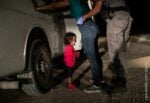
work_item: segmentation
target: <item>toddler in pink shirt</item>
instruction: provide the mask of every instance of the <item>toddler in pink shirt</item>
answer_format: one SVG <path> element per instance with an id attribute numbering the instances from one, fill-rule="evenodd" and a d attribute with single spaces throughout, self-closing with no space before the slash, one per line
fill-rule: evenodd
<path id="1" fill-rule="evenodd" d="M 65 34 L 64 39 L 64 45 L 65 43 L 64 52 L 64 61 L 68 71 L 68 89 L 75 89 L 76 88 L 75 84 L 72 83 L 72 76 L 76 62 L 76 57 L 80 56 L 79 55 L 79 52 L 76 52 L 73 46 L 75 45 L 76 41 L 76 35 L 74 33 L 70 32 L 69 32 Z"/>

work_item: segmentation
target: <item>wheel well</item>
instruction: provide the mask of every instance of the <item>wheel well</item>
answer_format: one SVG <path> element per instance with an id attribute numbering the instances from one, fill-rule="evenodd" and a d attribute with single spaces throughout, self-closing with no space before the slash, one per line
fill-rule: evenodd
<path id="1" fill-rule="evenodd" d="M 25 57 L 26 64 L 25 62 L 26 65 L 24 66 L 27 66 L 28 64 L 27 65 L 28 62 L 28 58 L 29 54 L 28 50 L 29 52 L 31 45 L 34 40 L 39 39 L 43 41 L 44 41 L 48 48 L 51 55 L 51 53 L 50 48 L 47 37 L 45 33 L 41 28 L 37 27 L 33 29 L 32 30 L 29 35 L 27 42 L 26 55 L 26 59 Z M 25 67 L 25 68 L 26 68 L 26 67 Z"/>
<path id="2" fill-rule="evenodd" d="M 46 42 L 47 44 L 48 42 L 45 32 L 40 28 L 34 28 L 30 33 L 28 40 L 27 46 L 29 46 L 30 43 L 32 43 L 32 41 L 36 39 L 40 39 Z"/>

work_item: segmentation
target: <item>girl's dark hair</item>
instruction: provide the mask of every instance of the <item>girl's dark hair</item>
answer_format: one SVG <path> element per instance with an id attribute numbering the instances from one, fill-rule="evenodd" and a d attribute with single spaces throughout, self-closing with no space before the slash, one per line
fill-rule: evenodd
<path id="1" fill-rule="evenodd" d="M 64 37 L 64 43 L 65 45 L 69 45 L 70 43 L 70 39 L 71 41 L 73 37 L 76 37 L 75 33 L 71 32 L 67 32 Z"/>

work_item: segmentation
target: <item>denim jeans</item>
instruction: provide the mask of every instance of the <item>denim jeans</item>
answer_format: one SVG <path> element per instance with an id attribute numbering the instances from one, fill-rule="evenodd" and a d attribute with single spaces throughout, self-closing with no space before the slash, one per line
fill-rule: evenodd
<path id="1" fill-rule="evenodd" d="M 96 85 L 100 84 L 99 83 L 102 79 L 102 62 L 100 56 L 98 56 L 98 48 L 97 43 L 98 29 L 95 23 L 91 20 L 86 20 L 88 21 L 85 21 L 83 25 L 78 25 L 79 29 L 81 33 L 82 42 L 83 48 L 88 59 L 91 65 L 91 69 L 93 77 L 94 84 Z"/>

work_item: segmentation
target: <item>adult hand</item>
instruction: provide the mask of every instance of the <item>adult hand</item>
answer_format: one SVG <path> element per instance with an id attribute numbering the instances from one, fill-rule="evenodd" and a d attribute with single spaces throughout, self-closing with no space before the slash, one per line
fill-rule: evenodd
<path id="1" fill-rule="evenodd" d="M 34 7 L 34 10 L 38 11 L 38 7 Z"/>
<path id="2" fill-rule="evenodd" d="M 84 23 L 85 19 L 81 16 L 77 21 L 78 26 L 79 25 L 82 25 Z"/>
<path id="3" fill-rule="evenodd" d="M 42 8 L 42 6 L 37 6 L 39 7 L 34 7 L 35 10 L 41 12 L 39 11 L 44 11 L 40 8 Z"/>

